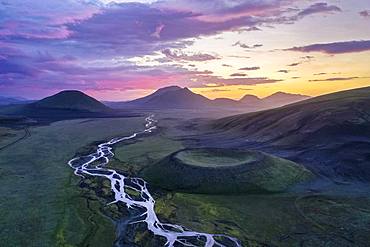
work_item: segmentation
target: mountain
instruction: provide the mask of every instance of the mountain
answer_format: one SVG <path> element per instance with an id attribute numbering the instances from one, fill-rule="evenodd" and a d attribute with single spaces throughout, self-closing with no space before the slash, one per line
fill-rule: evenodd
<path id="1" fill-rule="evenodd" d="M 222 140 L 221 136 L 225 136 L 224 145 L 229 139 L 229 145 L 236 147 L 251 147 L 268 151 L 288 158 L 299 163 L 304 163 L 315 171 L 328 176 L 333 175 L 370 181 L 370 87 L 367 87 L 320 96 L 275 109 L 233 116 L 216 120 L 206 127 L 208 131 L 211 127 L 215 133 L 215 140 Z"/>
<path id="2" fill-rule="evenodd" d="M 108 105 L 114 108 L 132 108 L 161 109 L 168 109 L 172 108 L 177 109 L 221 109 L 228 108 L 237 109 L 241 111 L 247 111 L 260 110 L 284 105 L 308 98 L 308 96 L 284 93 L 280 92 L 265 98 L 261 99 L 253 95 L 246 95 L 241 99 L 239 101 L 227 98 L 217 98 L 213 100 L 207 98 L 199 94 L 194 93 L 187 88 L 183 88 L 176 86 L 170 86 L 159 89 L 150 95 L 132 101 L 124 102 L 107 102 Z"/>
<path id="3" fill-rule="evenodd" d="M 282 92 L 277 92 L 265 98 L 263 98 L 263 100 L 264 104 L 269 107 L 277 107 L 293 103 L 304 100 L 310 98 L 309 96 L 297 94 L 293 94 Z"/>
<path id="4" fill-rule="evenodd" d="M 158 89 L 158 90 L 151 94 L 147 96 L 137 99 L 130 101 L 129 103 L 133 105 L 142 105 L 157 97 L 159 97 L 163 94 L 170 92 L 172 92 L 177 91 L 182 89 L 181 87 L 177 86 L 168 86 L 170 87 L 166 87 Z"/>
<path id="5" fill-rule="evenodd" d="M 245 95 L 238 101 L 244 104 L 256 106 L 262 104 L 263 100 L 254 95 L 246 94 L 248 95 Z"/>
<path id="6" fill-rule="evenodd" d="M 63 91 L 51 96 L 38 101 L 28 105 L 33 108 L 40 109 L 48 109 L 69 110 L 77 111 L 98 112 L 103 112 L 109 110 L 109 108 L 97 100 L 83 93 L 83 92 L 71 90 L 66 90 L 68 91 Z"/>
<path id="7" fill-rule="evenodd" d="M 171 86 L 169 87 L 161 88 L 152 94 L 148 96 L 125 103 L 126 106 L 144 108 L 176 108 L 180 109 L 206 107 L 211 104 L 211 100 L 199 94 L 195 94 L 187 88 L 183 88 L 176 86 Z"/>

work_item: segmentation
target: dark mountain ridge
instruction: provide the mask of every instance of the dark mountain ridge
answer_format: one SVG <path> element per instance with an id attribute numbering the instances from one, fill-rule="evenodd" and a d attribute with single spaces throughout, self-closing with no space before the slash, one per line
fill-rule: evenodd
<path id="1" fill-rule="evenodd" d="M 235 138 L 227 145 L 238 147 L 252 147 L 263 150 L 267 150 L 307 165 L 316 171 L 329 176 L 339 176 L 370 181 L 370 158 L 368 150 L 370 150 L 370 86 L 321 96 L 275 109 L 233 116 L 216 120 L 207 125 L 207 129 L 212 128 L 215 139 L 220 139 L 220 134 L 229 140 Z"/>
<path id="2" fill-rule="evenodd" d="M 231 108 L 235 109 L 239 108 L 240 110 L 249 111 L 265 109 L 280 106 L 309 98 L 308 96 L 284 93 L 280 92 L 261 99 L 253 95 L 245 95 L 241 100 L 235 100 L 227 98 L 217 98 L 213 100 L 207 98 L 199 94 L 194 93 L 187 88 L 183 88 L 176 86 L 171 86 L 169 87 L 162 88 L 147 96 L 132 101 L 124 102 L 110 102 L 108 105 L 115 108 L 128 108 L 163 109 L 169 109 L 173 108 L 178 109 L 214 109 Z"/>

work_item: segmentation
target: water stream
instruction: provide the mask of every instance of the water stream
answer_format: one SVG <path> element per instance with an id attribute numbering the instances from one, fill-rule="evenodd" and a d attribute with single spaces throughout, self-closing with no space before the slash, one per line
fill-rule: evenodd
<path id="1" fill-rule="evenodd" d="M 105 167 L 114 155 L 112 145 L 135 138 L 140 135 L 150 133 L 156 129 L 156 122 L 151 115 L 146 118 L 145 130 L 135 133 L 130 136 L 115 138 L 107 142 L 99 144 L 95 152 L 86 156 L 75 157 L 68 162 L 69 166 L 74 169 L 75 174 L 82 177 L 87 176 L 103 177 L 110 180 L 111 186 L 115 200 L 108 204 L 119 203 L 124 203 L 130 209 L 137 208 L 143 213 L 133 222 L 129 224 L 146 223 L 147 229 L 155 235 L 166 238 L 166 247 L 183 246 L 226 247 L 242 247 L 238 239 L 222 234 L 212 234 L 193 231 L 189 230 L 182 226 L 174 224 L 163 223 L 159 220 L 155 210 L 155 201 L 148 189 L 146 181 L 140 178 L 131 178 L 117 172 L 117 171 Z M 127 193 L 127 190 L 132 190 L 137 192 L 138 196 L 133 196 L 132 193 Z"/>

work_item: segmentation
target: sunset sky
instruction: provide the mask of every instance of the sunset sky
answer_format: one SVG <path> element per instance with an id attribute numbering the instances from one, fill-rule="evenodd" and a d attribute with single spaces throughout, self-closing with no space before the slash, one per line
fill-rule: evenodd
<path id="1" fill-rule="evenodd" d="M 246 94 L 253 94 L 261 97 L 280 91 L 314 96 L 331 92 L 370 85 L 370 0 L 330 0 L 326 1 L 300 0 L 162 0 L 156 1 L 62 0 L 0 0 L 0 96 L 20 96 L 32 99 L 40 98 L 65 89 L 77 89 L 103 100 L 127 100 L 145 95 L 158 88 L 170 85 L 185 86 L 210 98 L 227 97 L 237 99 Z"/>

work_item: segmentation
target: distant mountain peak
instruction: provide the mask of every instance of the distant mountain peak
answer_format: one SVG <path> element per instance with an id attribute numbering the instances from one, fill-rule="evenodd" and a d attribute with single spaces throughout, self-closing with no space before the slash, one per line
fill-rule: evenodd
<path id="1" fill-rule="evenodd" d="M 251 99 L 260 99 L 258 96 L 250 94 L 247 94 L 243 96 L 240 100 Z"/>
<path id="2" fill-rule="evenodd" d="M 265 103 L 267 105 L 276 107 L 285 105 L 308 99 L 311 97 L 309 96 L 299 94 L 295 94 L 278 91 L 262 99 Z"/>
<path id="3" fill-rule="evenodd" d="M 182 89 L 182 88 L 176 85 L 171 85 L 173 86 L 167 86 L 159 89 L 156 91 L 173 91 Z"/>
<path id="4" fill-rule="evenodd" d="M 302 97 L 309 98 L 310 96 L 299 94 L 288 93 L 286 92 L 285 92 L 280 91 L 276 92 L 272 94 L 269 96 L 265 97 L 266 100 L 266 98 L 275 97 L 283 97 L 287 96 L 290 97 L 288 96 Z"/>
<path id="5" fill-rule="evenodd" d="M 191 108 L 204 107 L 210 105 L 211 100 L 201 95 L 194 93 L 187 87 L 182 88 L 178 86 L 170 86 L 161 88 L 149 95 L 126 103 L 130 106 L 133 106 L 141 108 Z"/>

